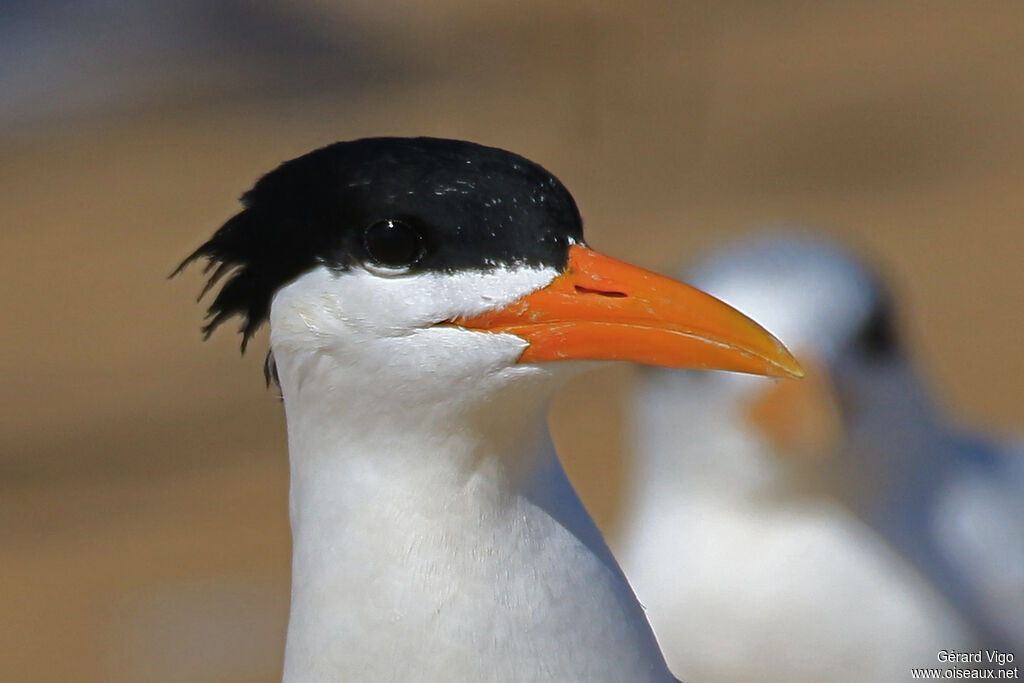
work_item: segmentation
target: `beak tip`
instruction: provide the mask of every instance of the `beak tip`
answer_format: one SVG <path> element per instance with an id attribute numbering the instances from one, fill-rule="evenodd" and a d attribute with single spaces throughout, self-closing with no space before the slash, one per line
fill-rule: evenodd
<path id="1" fill-rule="evenodd" d="M 793 367 L 787 369 L 787 377 L 793 379 L 800 379 L 805 376 L 805 372 L 801 366 L 797 363 L 794 363 Z"/>
<path id="2" fill-rule="evenodd" d="M 780 344 L 781 352 L 778 359 L 774 362 L 775 375 L 780 378 L 787 379 L 799 379 L 805 377 L 805 371 L 797 360 L 785 347 Z"/>

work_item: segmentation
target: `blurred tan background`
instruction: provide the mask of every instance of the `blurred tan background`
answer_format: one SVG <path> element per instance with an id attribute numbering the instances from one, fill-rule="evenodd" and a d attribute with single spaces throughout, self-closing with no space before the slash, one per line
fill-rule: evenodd
<path id="1" fill-rule="evenodd" d="M 1024 4 L 945 2 L 539 2 L 240 2 L 82 1 L 59 3 L 0 2 L 0 264 L 4 331 L 0 354 L 0 681 L 270 681 L 280 676 L 288 587 L 287 467 L 282 409 L 261 378 L 265 331 L 242 360 L 229 328 L 201 344 L 198 269 L 168 282 L 173 267 L 237 209 L 237 196 L 278 162 L 335 140 L 385 134 L 463 137 L 517 151 L 552 169 L 573 191 L 583 211 L 591 245 L 650 268 L 666 271 L 764 223 L 793 222 L 817 227 L 875 255 L 893 280 L 911 345 L 947 409 L 979 428 L 1017 432 L 1024 423 L 1024 226 Z M 558 399 L 552 429 L 571 475 L 603 529 L 613 533 L 625 478 L 623 404 L 631 370 L 617 366 L 578 380 Z"/>

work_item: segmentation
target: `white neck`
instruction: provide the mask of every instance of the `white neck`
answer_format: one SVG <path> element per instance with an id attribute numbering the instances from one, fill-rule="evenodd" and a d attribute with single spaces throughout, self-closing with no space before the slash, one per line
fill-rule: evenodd
<path id="1" fill-rule="evenodd" d="M 292 601 L 285 661 L 285 681 L 364 680 L 486 681 L 491 680 L 672 680 L 636 600 L 553 457 L 544 418 L 553 380 L 548 372 L 525 373 L 497 390 L 446 377 L 447 391 L 441 401 L 388 387 L 368 373 L 355 372 L 327 354 L 294 352 L 274 347 L 288 419 L 293 545 Z"/>

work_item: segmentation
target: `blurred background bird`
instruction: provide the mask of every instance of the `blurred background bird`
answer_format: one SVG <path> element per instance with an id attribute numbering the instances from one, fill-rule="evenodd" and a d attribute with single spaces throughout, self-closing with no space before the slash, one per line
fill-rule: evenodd
<path id="1" fill-rule="evenodd" d="M 195 323 L 199 277 L 165 281 L 180 257 L 236 212 L 235 196 L 263 169 L 333 141 L 380 135 L 434 135 L 513 149 L 558 171 L 582 207 L 591 245 L 649 269 L 667 273 L 679 259 L 745 235 L 748 226 L 789 219 L 827 227 L 825 234 L 858 241 L 889 264 L 900 295 L 902 340 L 927 371 L 939 401 L 967 423 L 1010 432 L 1024 426 L 1024 356 L 1014 353 L 1024 333 L 1021 217 L 1024 213 L 1024 3 L 921 3 L 592 2 L 523 0 L 399 2 L 64 0 L 1 3 L 0 18 L 0 308 L 5 325 L 0 357 L 0 667 L 3 681 L 279 681 L 290 572 L 284 425 L 276 395 L 258 390 L 266 337 L 258 333 L 240 362 L 236 343 L 224 335 L 197 353 Z M 620 366 L 575 379 L 553 403 L 553 438 L 569 478 L 602 531 L 616 532 L 625 500 L 627 397 L 633 374 Z"/>
<path id="2" fill-rule="evenodd" d="M 756 318 L 795 347 L 809 374 L 799 388 L 742 376 L 711 377 L 692 372 L 646 371 L 638 383 L 634 413 L 635 473 L 620 544 L 622 563 L 648 613 L 672 666 L 697 680 L 893 680 L 928 657 L 936 641 L 961 650 L 983 647 L 1018 651 L 1024 635 L 1024 463 L 1020 447 L 969 434 L 940 411 L 899 338 L 892 296 L 867 265 L 832 241 L 771 231 L 716 252 L 689 272 L 687 279 Z"/>

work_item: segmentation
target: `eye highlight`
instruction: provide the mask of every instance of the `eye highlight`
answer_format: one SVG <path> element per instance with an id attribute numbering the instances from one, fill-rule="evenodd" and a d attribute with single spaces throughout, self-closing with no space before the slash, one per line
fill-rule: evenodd
<path id="1" fill-rule="evenodd" d="M 424 241 L 419 231 L 403 221 L 387 219 L 373 223 L 363 232 L 363 243 L 367 253 L 374 264 L 388 268 L 407 268 L 416 264 L 423 257 L 425 250 Z"/>

